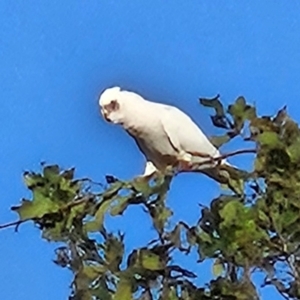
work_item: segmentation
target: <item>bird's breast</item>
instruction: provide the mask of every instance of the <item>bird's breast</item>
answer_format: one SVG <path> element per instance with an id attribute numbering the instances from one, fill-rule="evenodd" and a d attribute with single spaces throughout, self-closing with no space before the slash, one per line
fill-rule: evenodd
<path id="1" fill-rule="evenodd" d="M 147 160 L 152 161 L 155 166 L 159 169 L 163 169 L 167 166 L 175 163 L 178 155 L 177 150 L 173 148 L 170 142 L 169 138 L 163 129 L 159 124 L 152 124 L 149 126 L 128 126 L 126 129 L 129 134 L 134 138 L 139 148 L 143 153 L 147 159 Z"/>

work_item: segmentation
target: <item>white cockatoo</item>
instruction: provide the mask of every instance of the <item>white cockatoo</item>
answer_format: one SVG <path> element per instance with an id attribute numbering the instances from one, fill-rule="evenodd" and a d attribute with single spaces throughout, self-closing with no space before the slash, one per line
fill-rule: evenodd
<path id="1" fill-rule="evenodd" d="M 148 177 L 158 171 L 164 172 L 168 166 L 174 166 L 178 172 L 195 171 L 204 173 L 220 181 L 217 165 L 223 164 L 230 165 L 224 160 L 216 162 L 212 158 L 220 157 L 220 153 L 217 148 L 213 145 L 202 131 L 190 117 L 182 111 L 176 107 L 146 100 L 141 96 L 135 92 L 123 90 L 119 87 L 113 87 L 104 90 L 100 96 L 99 103 L 101 113 L 106 120 L 115 124 L 121 125 L 135 140 L 139 148 L 145 156 L 147 161 L 143 176 Z M 195 160 L 197 163 L 197 168 L 195 168 Z M 206 163 L 201 165 L 201 161 Z"/>

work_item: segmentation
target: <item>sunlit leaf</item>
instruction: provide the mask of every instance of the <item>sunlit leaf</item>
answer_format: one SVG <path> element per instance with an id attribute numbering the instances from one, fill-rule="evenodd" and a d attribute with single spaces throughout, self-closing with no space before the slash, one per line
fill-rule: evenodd
<path id="1" fill-rule="evenodd" d="M 128 202 L 130 198 L 130 196 L 122 197 L 120 196 L 116 198 L 113 204 L 113 205 L 110 210 L 110 213 L 112 216 L 121 215 L 125 210 L 128 206 L 129 204 Z"/>
<path id="2" fill-rule="evenodd" d="M 93 281 L 100 276 L 106 271 L 104 267 L 102 266 L 86 265 L 88 266 L 84 266 L 82 272 L 92 281 Z"/>
<path id="3" fill-rule="evenodd" d="M 147 197 L 151 192 L 151 186 L 150 188 L 149 183 L 145 178 L 141 177 L 136 177 L 132 182 L 132 184 L 134 188 L 137 192 L 140 192 Z"/>
<path id="4" fill-rule="evenodd" d="M 277 133 L 273 132 L 269 132 L 268 131 L 261 133 L 258 137 L 258 142 L 263 146 L 267 146 L 270 148 L 276 148 L 280 146 L 281 146 L 281 142 Z"/>
<path id="5" fill-rule="evenodd" d="M 216 259 L 213 264 L 212 271 L 213 275 L 216 277 L 220 276 L 224 272 L 224 268 L 223 264 L 220 259 Z"/>
<path id="6" fill-rule="evenodd" d="M 213 136 L 209 138 L 212 144 L 217 148 L 219 148 L 223 145 L 227 143 L 231 140 L 231 137 L 227 134 L 220 136 Z"/>
<path id="7" fill-rule="evenodd" d="M 39 174 L 37 174 L 33 172 L 25 172 L 23 175 L 23 179 L 26 186 L 30 189 L 31 189 L 35 188 L 39 186 L 39 187 L 43 186 L 44 187 L 46 183 L 43 177 Z"/>
<path id="8" fill-rule="evenodd" d="M 124 183 L 120 181 L 118 181 L 112 184 L 111 185 L 103 194 L 104 195 L 102 195 L 104 199 L 107 199 L 112 197 L 116 195 L 121 189 L 124 185 Z"/>
<path id="9" fill-rule="evenodd" d="M 300 150 L 299 152 L 300 146 L 300 135 L 298 138 L 294 140 L 294 141 L 287 149 L 287 153 L 288 153 L 290 157 L 292 162 L 294 163 L 298 163 L 300 160 Z"/>
<path id="10" fill-rule="evenodd" d="M 212 237 L 210 235 L 203 231 L 203 233 L 202 231 L 199 235 L 200 240 L 207 243 L 212 243 Z"/>
<path id="11" fill-rule="evenodd" d="M 162 232 L 163 228 L 164 228 L 166 223 L 173 213 L 170 209 L 164 206 L 155 206 L 157 207 L 153 207 L 151 211 L 152 218 L 155 228 L 160 232 Z"/>
<path id="12" fill-rule="evenodd" d="M 180 224 L 177 224 L 172 232 L 170 232 L 169 237 L 169 239 L 175 247 L 180 248 L 181 246 L 181 228 Z"/>
<path id="13" fill-rule="evenodd" d="M 105 215 L 108 211 L 110 207 L 111 203 L 111 201 L 109 201 L 105 200 L 107 201 L 102 201 L 99 205 L 99 207 L 96 212 L 93 219 L 86 222 L 84 226 L 86 232 L 96 232 L 100 230 L 102 228 Z"/>
<path id="14" fill-rule="evenodd" d="M 23 199 L 22 202 L 20 206 L 15 206 L 11 208 L 11 209 L 15 211 L 19 214 L 20 220 L 32 219 L 36 218 L 40 218 L 46 214 L 57 212 L 59 210 L 59 206 L 57 204 L 47 197 L 45 197 L 41 194 L 36 194 L 35 200 L 31 201 Z"/>
<path id="15" fill-rule="evenodd" d="M 112 235 L 108 235 L 110 236 L 106 239 L 104 246 L 104 257 L 107 264 L 110 270 L 115 271 L 119 270 L 119 265 L 121 264 L 123 256 L 124 250 L 123 238 L 121 237 L 118 238 Z"/>
<path id="16" fill-rule="evenodd" d="M 131 283 L 129 279 L 124 276 L 122 276 L 117 286 L 117 290 L 113 298 L 115 300 L 132 300 L 132 294 Z"/>
<path id="17" fill-rule="evenodd" d="M 60 169 L 58 165 L 48 165 L 50 166 L 45 166 L 43 170 L 43 174 L 44 178 L 45 178 L 52 182 L 55 181 L 59 181 Z"/>
<path id="18" fill-rule="evenodd" d="M 141 250 L 138 255 L 139 256 L 139 260 L 141 264 L 142 267 L 149 270 L 160 270 L 164 268 L 165 267 L 163 262 L 161 261 L 160 256 L 150 251 L 146 250 Z"/>
<path id="19" fill-rule="evenodd" d="M 229 201 L 220 211 L 220 216 L 221 216 L 223 220 L 222 224 L 225 226 L 231 226 L 231 225 L 236 223 L 237 222 L 237 218 L 242 215 L 245 209 L 242 203 L 238 201 Z"/>

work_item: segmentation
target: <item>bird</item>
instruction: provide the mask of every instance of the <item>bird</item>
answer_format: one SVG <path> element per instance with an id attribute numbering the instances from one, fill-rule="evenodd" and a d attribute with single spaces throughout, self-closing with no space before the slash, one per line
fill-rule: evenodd
<path id="1" fill-rule="evenodd" d="M 186 172 L 200 172 L 224 184 L 224 174 L 220 172 L 220 166 L 232 166 L 224 159 L 218 159 L 221 155 L 218 149 L 214 146 L 196 123 L 185 112 L 174 106 L 148 100 L 142 96 L 135 92 L 121 89 L 118 85 L 106 89 L 102 92 L 99 98 L 99 104 L 100 112 L 104 119 L 111 123 L 119 125 L 134 139 L 139 149 L 144 155 L 146 159 L 145 169 L 141 177 L 148 178 L 159 172 L 164 173 L 169 167 L 177 173 Z"/>

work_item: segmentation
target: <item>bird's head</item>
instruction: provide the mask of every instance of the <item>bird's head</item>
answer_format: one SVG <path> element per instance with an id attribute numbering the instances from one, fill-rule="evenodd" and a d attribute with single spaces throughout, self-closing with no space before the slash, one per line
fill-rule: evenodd
<path id="1" fill-rule="evenodd" d="M 101 113 L 105 120 L 116 124 L 121 123 L 122 115 L 120 108 L 121 108 L 121 91 L 120 87 L 114 87 L 104 90 L 100 96 L 99 100 L 99 104 Z"/>

